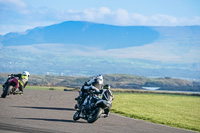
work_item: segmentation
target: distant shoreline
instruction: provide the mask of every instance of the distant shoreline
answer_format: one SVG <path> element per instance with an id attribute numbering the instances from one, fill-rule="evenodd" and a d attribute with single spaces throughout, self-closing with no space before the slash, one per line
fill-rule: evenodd
<path id="1" fill-rule="evenodd" d="M 189 92 L 185 91 L 174 91 L 160 90 L 143 90 L 139 89 L 141 90 L 135 89 L 122 89 L 118 88 L 116 89 L 112 89 L 113 92 L 126 93 L 139 93 L 154 94 L 165 94 L 176 95 L 180 95 L 195 96 L 200 96 L 200 92 L 196 92 L 188 91 Z"/>

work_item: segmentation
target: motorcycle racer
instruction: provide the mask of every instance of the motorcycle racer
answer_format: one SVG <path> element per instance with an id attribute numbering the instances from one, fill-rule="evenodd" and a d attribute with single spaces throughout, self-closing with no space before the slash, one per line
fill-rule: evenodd
<path id="1" fill-rule="evenodd" d="M 100 99 L 108 101 L 109 105 L 108 108 L 104 109 L 104 117 L 108 117 L 110 110 L 112 106 L 112 102 L 114 98 L 114 97 L 110 89 L 110 85 L 108 84 L 107 84 L 102 87 L 104 88 L 99 91 L 100 90 L 93 90 L 95 91 L 94 94 L 101 95 L 102 98 Z M 83 104 L 83 106 L 87 104 L 88 103 L 84 103 L 88 101 L 85 100 Z"/>
<path id="2" fill-rule="evenodd" d="M 90 94 L 86 97 L 83 103 L 77 112 L 74 114 L 73 119 L 74 120 L 76 121 L 80 119 L 81 118 L 87 120 L 88 123 L 92 123 L 96 121 L 99 118 L 104 118 L 108 117 L 110 110 L 112 106 L 112 102 L 114 97 L 110 89 L 110 85 L 106 84 L 100 91 L 97 91 L 93 89 L 88 89 L 90 90 Z"/>
<path id="3" fill-rule="evenodd" d="M 76 100 L 80 100 L 79 104 L 78 106 L 76 103 L 75 108 L 79 108 L 79 107 L 83 102 L 84 100 L 87 96 L 90 89 L 92 89 L 98 92 L 101 88 L 102 90 L 103 84 L 103 77 L 100 73 L 99 75 L 93 77 L 87 82 L 85 82 L 85 83 L 82 87 L 78 97 L 74 99 Z"/>
<path id="4" fill-rule="evenodd" d="M 110 104 L 108 108 L 104 110 L 105 116 L 103 117 L 108 117 L 110 110 L 112 106 L 112 102 L 114 98 L 114 97 L 110 89 L 110 85 L 109 84 L 105 84 L 107 85 L 104 85 L 102 95 L 102 99 L 108 101 Z"/>
<path id="5" fill-rule="evenodd" d="M 28 83 L 28 79 L 30 75 L 31 74 L 27 71 L 25 71 L 20 74 L 11 74 L 12 77 L 18 77 L 19 85 L 19 92 L 17 93 L 22 94 L 23 94 L 23 90 L 26 86 Z M 8 80 L 3 84 L 3 89 L 7 84 L 8 86 Z"/>

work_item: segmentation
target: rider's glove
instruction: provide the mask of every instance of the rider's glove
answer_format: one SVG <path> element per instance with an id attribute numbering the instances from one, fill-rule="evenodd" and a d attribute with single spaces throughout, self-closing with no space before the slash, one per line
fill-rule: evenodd
<path id="1" fill-rule="evenodd" d="M 103 90 L 98 91 L 100 92 L 101 95 L 103 92 Z"/>
<path id="2" fill-rule="evenodd" d="M 86 81 L 85 83 L 83 84 L 87 86 L 88 85 Z"/>

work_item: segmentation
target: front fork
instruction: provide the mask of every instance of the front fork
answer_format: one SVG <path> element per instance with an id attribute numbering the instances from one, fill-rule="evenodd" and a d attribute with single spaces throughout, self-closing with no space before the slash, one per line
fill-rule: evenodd
<path id="1" fill-rule="evenodd" d="M 12 86 L 12 89 L 10 90 L 10 94 L 14 94 L 17 89 L 16 88 Z M 3 89 L 4 92 L 7 86 L 8 87 L 9 87 L 9 85 L 6 85 Z M 8 88 L 8 89 L 9 89 L 10 88 Z"/>

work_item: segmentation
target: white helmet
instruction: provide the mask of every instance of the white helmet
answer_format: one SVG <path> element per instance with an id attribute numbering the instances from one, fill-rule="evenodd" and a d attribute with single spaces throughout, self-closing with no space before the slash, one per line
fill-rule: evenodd
<path id="1" fill-rule="evenodd" d="M 100 83 L 98 84 L 103 84 L 103 77 L 100 73 L 98 76 L 97 74 L 97 78 L 96 76 L 98 82 Z"/>
<path id="2" fill-rule="evenodd" d="M 23 74 L 21 75 L 28 76 L 29 78 L 30 74 L 28 71 L 25 71 L 21 73 Z"/>

